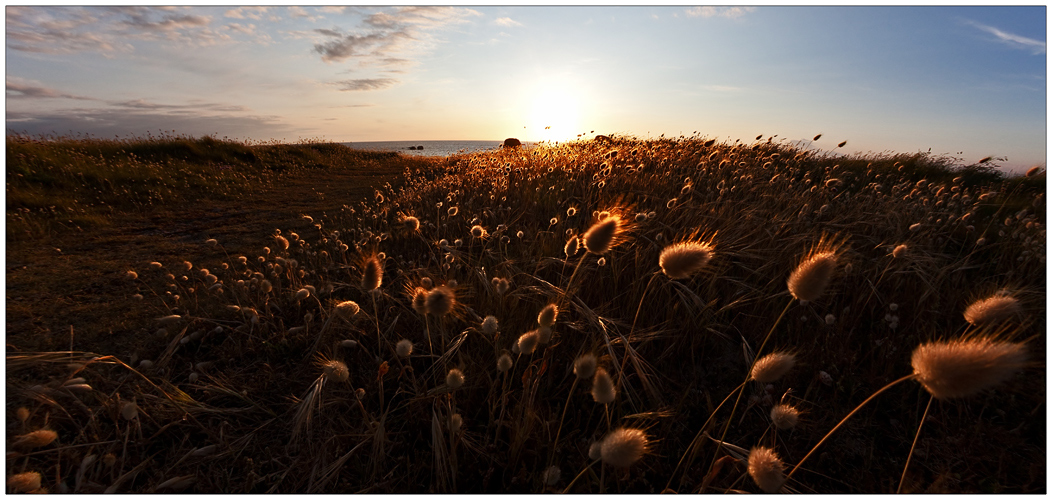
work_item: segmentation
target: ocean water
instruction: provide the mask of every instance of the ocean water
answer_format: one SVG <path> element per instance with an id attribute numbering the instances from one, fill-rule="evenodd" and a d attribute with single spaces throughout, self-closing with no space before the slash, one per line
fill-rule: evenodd
<path id="1" fill-rule="evenodd" d="M 499 148 L 503 141 L 479 141 L 462 140 L 458 141 L 377 141 L 341 143 L 355 149 L 381 151 L 394 151 L 413 156 L 439 156 L 444 157 L 459 153 L 468 153 L 494 150 Z M 423 146 L 423 149 L 408 150 L 409 147 Z"/>

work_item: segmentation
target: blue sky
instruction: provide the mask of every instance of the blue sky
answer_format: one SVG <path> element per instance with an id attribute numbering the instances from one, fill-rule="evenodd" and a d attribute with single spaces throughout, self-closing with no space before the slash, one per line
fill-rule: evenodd
<path id="1" fill-rule="evenodd" d="M 478 139 L 566 140 L 589 131 L 651 137 L 699 134 L 729 140 L 777 135 L 777 139 L 798 140 L 824 134 L 816 147 L 829 148 L 846 139 L 845 152 L 931 152 L 958 156 L 968 163 L 986 156 L 1008 157 L 1005 165 L 1017 170 L 1045 162 L 1047 135 L 1046 7 L 1003 7 L 699 7 L 665 6 L 542 7 L 538 6 L 381 7 L 6 7 L 7 130 L 32 133 L 87 133 L 102 137 L 155 134 L 159 131 L 257 140 L 318 138 L 339 141 Z"/>

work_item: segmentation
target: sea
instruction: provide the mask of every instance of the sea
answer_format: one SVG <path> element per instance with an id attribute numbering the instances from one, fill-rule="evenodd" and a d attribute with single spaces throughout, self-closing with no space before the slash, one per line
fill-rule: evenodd
<path id="1" fill-rule="evenodd" d="M 343 144 L 354 149 L 380 151 L 393 151 L 412 156 L 434 156 L 445 157 L 455 154 L 497 150 L 503 141 L 453 140 L 431 141 L 388 141 L 348 142 Z"/>

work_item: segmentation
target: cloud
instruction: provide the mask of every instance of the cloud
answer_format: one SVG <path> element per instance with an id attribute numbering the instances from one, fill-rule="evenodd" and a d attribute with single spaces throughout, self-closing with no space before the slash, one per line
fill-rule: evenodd
<path id="1" fill-rule="evenodd" d="M 503 17 L 495 20 L 494 21 L 495 24 L 506 27 L 522 26 L 522 24 L 508 17 Z"/>
<path id="2" fill-rule="evenodd" d="M 968 20 L 966 23 L 983 31 L 995 36 L 997 41 L 1017 49 L 1030 50 L 1033 54 L 1037 55 L 1046 53 L 1046 42 L 1006 32 L 991 26 Z"/>
<path id="3" fill-rule="evenodd" d="M 339 86 L 339 90 L 344 91 L 366 91 L 379 90 L 393 86 L 399 83 L 399 80 L 390 78 L 377 78 L 375 79 L 355 79 L 338 81 L 333 83 Z"/>
<path id="4" fill-rule="evenodd" d="M 365 23 L 378 28 L 397 29 L 403 29 L 407 27 L 414 27 L 424 29 L 435 29 L 449 25 L 467 22 L 467 18 L 480 16 L 482 15 L 473 9 L 454 7 L 419 6 L 417 7 L 400 7 L 391 12 L 383 11 L 375 13 L 365 19 Z"/>
<path id="5" fill-rule="evenodd" d="M 757 9 L 754 7 L 724 7 L 700 6 L 688 9 L 684 12 L 690 17 L 700 17 L 709 18 L 713 17 L 734 18 L 738 18 Z"/>
<path id="6" fill-rule="evenodd" d="M 291 6 L 286 8 L 288 15 L 294 18 L 305 18 L 310 21 L 317 21 L 321 17 L 310 15 L 306 10 L 301 7 L 297 6 Z"/>
<path id="7" fill-rule="evenodd" d="M 416 55 L 427 50 L 436 42 L 431 32 L 452 25 L 467 22 L 469 17 L 482 16 L 477 11 L 465 8 L 449 7 L 428 7 L 403 7 L 375 12 L 366 16 L 363 21 L 366 33 L 345 33 L 340 28 L 326 29 L 315 29 L 314 33 L 330 38 L 336 39 L 314 44 L 313 52 L 321 55 L 324 62 L 342 62 L 353 57 L 367 57 L 381 59 L 406 59 L 412 55 Z"/>
<path id="8" fill-rule="evenodd" d="M 244 106 L 234 105 L 227 105 L 207 102 L 196 100 L 191 101 L 186 104 L 163 104 L 150 102 L 143 99 L 134 99 L 136 100 L 118 101 L 108 101 L 109 105 L 117 108 L 141 110 L 162 111 L 168 111 L 180 114 L 186 113 L 199 114 L 213 112 L 246 112 L 250 110 Z"/>
<path id="9" fill-rule="evenodd" d="M 258 20 L 262 19 L 264 15 L 270 8 L 265 6 L 247 7 L 248 6 L 227 10 L 224 14 L 225 17 L 239 19 L 249 19 Z"/>
<path id="10" fill-rule="evenodd" d="M 58 98 L 81 100 L 96 100 L 89 97 L 79 96 L 62 92 L 56 90 L 25 82 L 15 81 L 8 79 L 6 82 L 6 98 L 23 99 Z"/>
<path id="11" fill-rule="evenodd" d="M 377 55 L 382 56 L 392 51 L 399 41 L 411 39 L 409 35 L 403 32 L 382 33 L 378 32 L 367 35 L 347 35 L 325 43 L 314 45 L 314 52 L 321 54 L 324 62 L 340 62 L 355 56 L 370 55 Z M 315 30 L 326 36 L 334 36 L 337 32 L 330 30 Z"/>
<path id="12" fill-rule="evenodd" d="M 79 108 L 46 113 L 7 111 L 7 131 L 31 135 L 60 134 L 72 132 L 102 137 L 131 136 L 139 137 L 149 131 L 174 131 L 178 134 L 185 134 L 197 136 L 213 134 L 222 136 L 251 138 L 255 139 L 276 138 L 312 132 L 296 130 L 280 121 L 280 117 L 272 116 L 219 114 L 199 114 L 193 113 L 177 114 L 107 108 L 101 109 Z"/>
<path id="13" fill-rule="evenodd" d="M 164 130 L 174 130 L 178 133 L 197 135 L 213 134 L 260 139 L 288 136 L 293 133 L 302 134 L 314 132 L 306 130 L 296 130 L 282 122 L 281 117 L 256 114 L 244 106 L 198 100 L 175 104 L 158 103 L 141 99 L 110 101 L 91 99 L 99 104 L 91 107 L 78 107 L 41 111 L 38 107 L 14 109 L 9 105 L 6 116 L 8 132 L 16 132 L 36 135 L 71 132 L 105 137 L 122 136 L 139 136 L 147 131 Z M 43 95 L 39 97 L 68 97 L 65 95 Z M 8 82 L 9 93 L 12 82 Z"/>
<path id="14" fill-rule="evenodd" d="M 86 31 L 100 20 L 91 11 L 80 9 L 65 9 L 58 11 L 32 7 L 6 7 L 6 20 L 7 47 L 14 50 L 37 53 L 63 54 L 85 51 L 92 51 L 107 53 L 130 51 L 131 45 L 102 34 Z"/>
<path id="15" fill-rule="evenodd" d="M 121 21 L 122 23 L 142 30 L 167 32 L 187 28 L 206 26 L 210 23 L 210 18 L 206 16 L 192 15 L 174 15 L 170 14 L 162 16 L 156 20 L 151 20 L 151 12 L 147 11 L 142 11 L 131 14 L 130 19 Z"/>
<path id="16" fill-rule="evenodd" d="M 135 51 L 135 41 L 162 41 L 196 47 L 213 45 L 231 40 L 229 29 L 213 30 L 210 26 L 212 17 L 188 12 L 188 8 L 176 7 L 146 7 L 130 6 L 108 7 L 82 7 L 48 6 L 44 7 L 7 7 L 7 45 L 9 49 L 27 52 L 58 54 L 97 52 L 109 57 L 117 53 Z"/>
<path id="17" fill-rule="evenodd" d="M 255 24 L 250 24 L 244 25 L 240 23 L 230 23 L 225 26 L 229 30 L 244 34 L 249 35 L 255 34 L 256 26 Z"/>

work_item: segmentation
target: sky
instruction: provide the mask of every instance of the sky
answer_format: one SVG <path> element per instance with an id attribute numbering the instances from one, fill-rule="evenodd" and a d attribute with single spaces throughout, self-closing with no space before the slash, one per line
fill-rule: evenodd
<path id="1" fill-rule="evenodd" d="M 340 142 L 415 140 L 570 140 L 602 133 L 645 137 L 697 135 L 729 141 L 775 136 L 775 140 L 806 141 L 823 134 L 811 147 L 857 153 L 933 152 L 970 163 L 991 155 L 1011 171 L 1045 163 L 1047 152 L 1047 7 L 755 6 L 748 7 L 646 6 L 462 6 L 404 7 L 300 7 L 6 6 L 6 124 L 8 133 L 112 136 L 204 135 L 254 141 L 319 139 Z"/>

